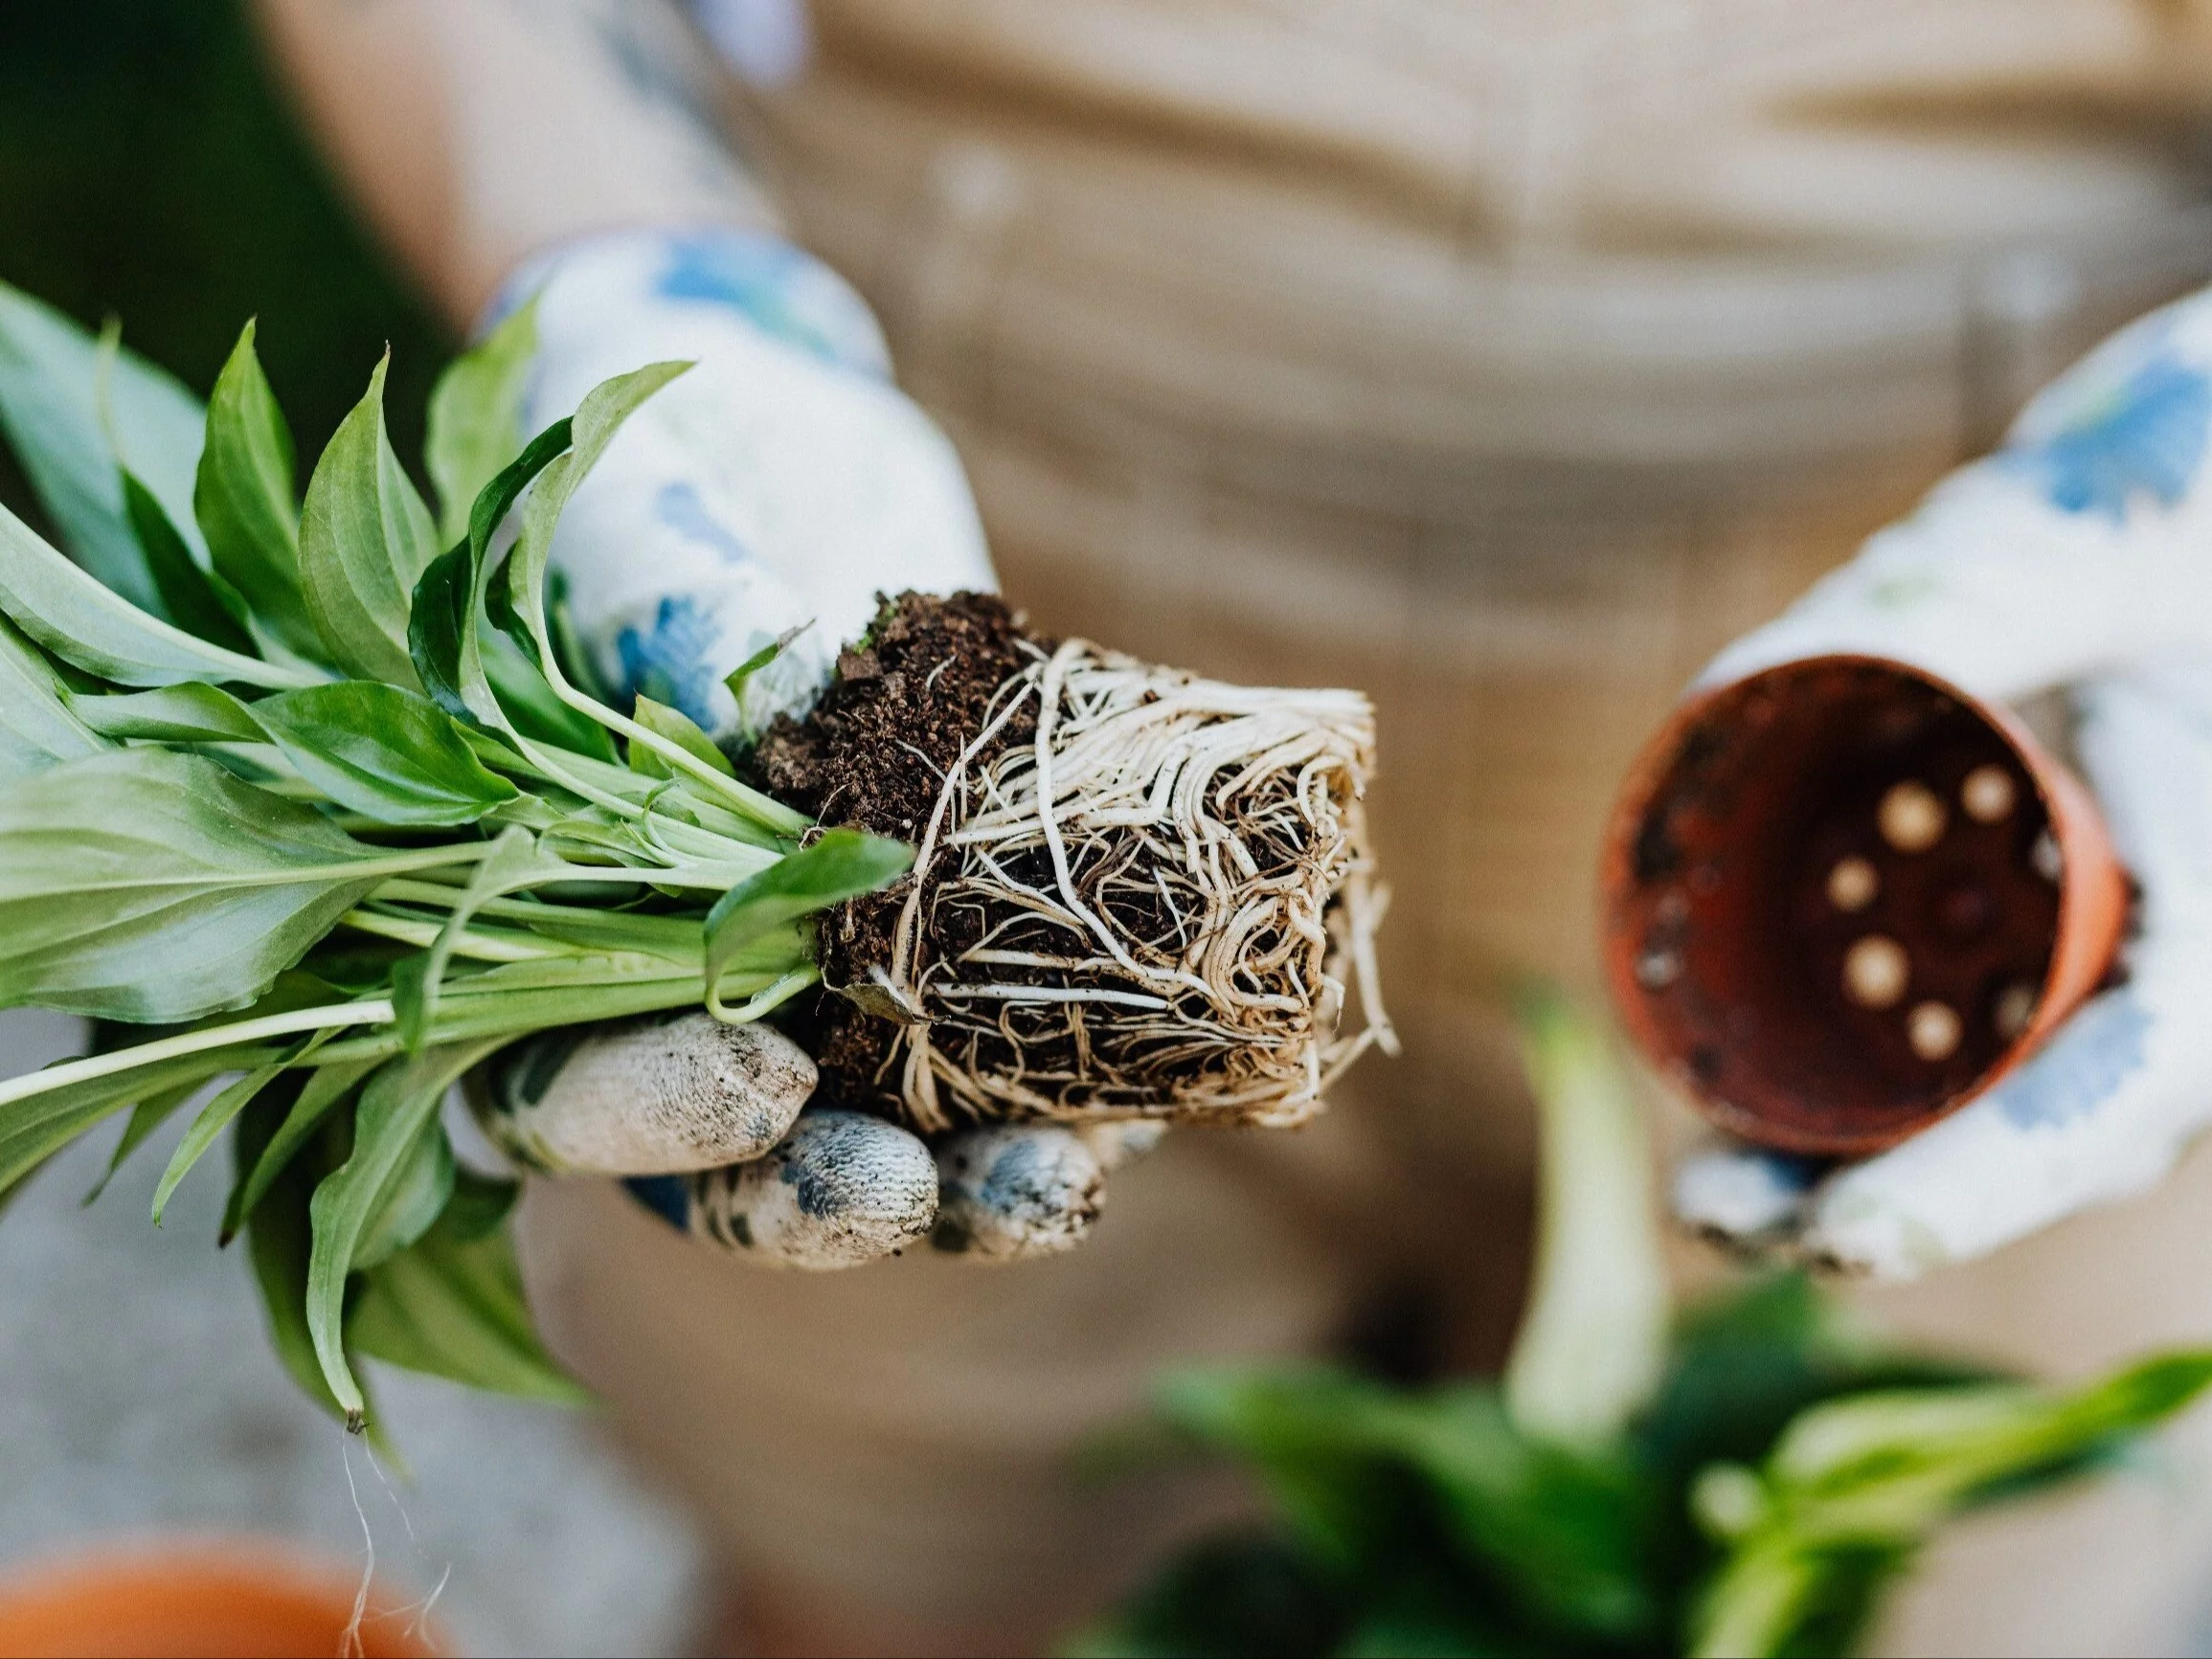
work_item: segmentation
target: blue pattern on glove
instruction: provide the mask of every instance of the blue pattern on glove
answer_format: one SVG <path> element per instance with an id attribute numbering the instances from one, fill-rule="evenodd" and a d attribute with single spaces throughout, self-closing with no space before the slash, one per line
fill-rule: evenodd
<path id="1" fill-rule="evenodd" d="M 832 365 L 882 374 L 888 371 L 873 316 L 844 281 L 805 253 L 776 237 L 723 230 L 666 234 L 666 259 L 653 290 L 664 299 L 714 303 L 734 309 L 766 333 L 795 345 Z"/>
<path id="2" fill-rule="evenodd" d="M 2153 1022 L 2150 1015 L 2124 988 L 2102 998 L 2077 1014 L 2054 1046 L 1999 1087 L 1998 1092 L 2005 1117 L 2019 1128 L 2057 1127 L 2093 1111 L 2145 1063 L 2144 1040 Z"/>
<path id="3" fill-rule="evenodd" d="M 681 1231 L 688 1231 L 691 1204 L 688 1183 L 680 1176 L 627 1177 L 621 1183 L 636 1200 Z"/>
<path id="4" fill-rule="evenodd" d="M 710 511 L 696 485 L 687 481 L 666 484 L 656 495 L 653 511 L 658 521 L 685 537 L 716 552 L 727 563 L 734 565 L 748 561 L 751 556 L 739 538 Z"/>
<path id="5" fill-rule="evenodd" d="M 720 678 L 708 666 L 722 631 L 692 595 L 672 594 L 661 600 L 650 631 L 625 626 L 616 639 L 623 680 L 631 692 L 675 707 L 706 729 L 712 730 L 716 720 L 711 699 Z"/>
<path id="6" fill-rule="evenodd" d="M 2066 413 L 2056 429 L 2005 452 L 2008 462 L 2038 475 L 2052 504 L 2071 514 L 2092 513 L 2122 525 L 2134 499 L 2146 495 L 2168 508 L 2179 501 L 2193 480 L 2212 428 L 2212 381 L 2200 370 L 2162 351 L 2139 366 L 2116 386 L 2104 386 Z"/>

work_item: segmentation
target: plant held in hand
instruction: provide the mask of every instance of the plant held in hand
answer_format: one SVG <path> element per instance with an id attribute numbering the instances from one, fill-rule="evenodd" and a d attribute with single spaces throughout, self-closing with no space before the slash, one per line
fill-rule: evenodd
<path id="1" fill-rule="evenodd" d="M 535 320 L 526 305 L 447 370 L 431 397 L 426 459 L 438 510 L 423 502 L 385 436 L 382 365 L 294 500 L 292 440 L 245 329 L 204 410 L 169 376 L 0 287 L 0 418 L 70 557 L 0 508 L 0 1002 L 156 1027 L 142 1040 L 0 1083 L 0 1197 L 93 1125 L 128 1110 L 116 1163 L 216 1079 L 157 1188 L 154 1212 L 229 1127 L 237 1164 L 224 1234 L 245 1233 L 280 1350 L 297 1378 L 358 1426 L 368 1406 L 352 1359 L 361 1353 L 484 1386 L 558 1398 L 574 1389 L 537 1347 L 502 1222 L 516 1190 L 458 1164 L 440 1117 L 449 1087 L 496 1051 L 548 1029 L 691 1008 L 738 1027 L 783 1008 L 826 976 L 848 995 L 807 1016 L 831 1048 L 829 1097 L 939 1131 L 959 1116 L 1299 1118 L 1341 1065 L 1388 1027 L 1340 1035 L 1340 959 L 1372 984 L 1361 804 L 1372 717 L 1347 693 L 1246 693 L 1027 636 L 992 598 L 906 596 L 888 609 L 816 714 L 777 724 L 747 775 L 682 711 L 604 692 L 576 650 L 547 558 L 561 512 L 629 415 L 687 366 L 658 363 L 607 381 L 528 443 L 518 418 Z M 533 1130 L 513 1111 L 508 1144 L 528 1161 Z M 729 677 L 739 703 L 773 648 Z"/>

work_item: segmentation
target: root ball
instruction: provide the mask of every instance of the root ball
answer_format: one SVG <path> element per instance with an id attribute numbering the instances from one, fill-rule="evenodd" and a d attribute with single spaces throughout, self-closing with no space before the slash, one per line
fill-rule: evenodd
<path id="1" fill-rule="evenodd" d="M 1082 641 L 1033 639 L 996 597 L 907 595 L 887 604 L 868 640 L 841 660 L 839 679 L 805 723 L 780 722 L 762 742 L 756 762 L 769 786 L 824 819 L 907 838 L 919 848 L 915 869 L 894 887 L 844 908 L 823 926 L 824 977 L 845 999 L 825 998 L 814 1041 L 827 1100 L 892 1113 L 928 1132 L 974 1119 L 1156 1119 L 1295 1124 L 1318 1110 L 1329 1084 L 1369 1043 L 1393 1044 L 1375 989 L 1371 939 L 1381 909 L 1366 841 L 1363 795 L 1373 762 L 1373 710 L 1353 691 L 1241 688 L 1138 661 Z M 1346 983 L 1355 987 L 1364 1019 L 1347 1032 Z"/>

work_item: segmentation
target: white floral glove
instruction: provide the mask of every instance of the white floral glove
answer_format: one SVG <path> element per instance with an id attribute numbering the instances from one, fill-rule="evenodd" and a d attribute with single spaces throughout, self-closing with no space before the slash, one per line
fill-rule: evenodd
<path id="1" fill-rule="evenodd" d="M 970 493 L 951 444 L 891 382 L 883 340 L 864 303 L 833 273 L 786 242 L 749 232 L 656 230 L 611 235 L 556 250 L 516 274 L 504 303 L 535 296 L 538 346 L 525 414 L 530 431 L 569 414 L 598 382 L 657 360 L 696 362 L 630 418 L 563 515 L 551 561 L 582 651 L 608 684 L 675 706 L 724 743 L 755 736 L 777 712 L 802 712 L 875 614 L 878 593 L 991 590 L 996 584 Z M 924 1239 L 981 1260 L 1048 1253 L 1077 1242 L 1098 1211 L 1104 1169 L 1147 1140 L 1149 1132 L 1006 1126 L 954 1133 L 933 1149 L 892 1123 L 850 1112 L 801 1110 L 817 1083 L 813 1062 L 781 1033 L 696 1016 L 587 1035 L 556 1034 L 508 1055 L 484 1093 L 487 1130 L 523 1161 L 552 1172 L 630 1176 L 633 1191 L 682 1228 L 761 1260 L 812 1268 L 857 1265 Z M 734 668 L 787 636 L 784 653 L 745 682 L 742 709 L 723 683 Z"/>
<path id="2" fill-rule="evenodd" d="M 1898 1279 L 1988 1253 L 2084 1208 L 2150 1188 L 2212 1116 L 2212 493 L 2202 467 L 2212 415 L 2212 292 L 2151 314 L 2108 342 L 2033 401 L 1998 453 L 1946 479 L 1911 517 L 1873 537 L 1856 560 L 1818 585 L 1777 621 L 1734 643 L 1701 677 L 1708 686 L 1804 655 L 1857 651 L 1913 662 L 1982 698 L 2003 702 L 2063 686 L 2072 699 L 2081 762 L 2141 895 L 2137 930 L 2122 953 L 2127 981 L 2087 1002 L 2040 1052 L 1983 1097 L 1884 1155 L 1836 1168 L 1728 1145 L 1692 1155 L 1678 1169 L 1673 1199 L 1685 1222 L 1736 1242 Z"/>

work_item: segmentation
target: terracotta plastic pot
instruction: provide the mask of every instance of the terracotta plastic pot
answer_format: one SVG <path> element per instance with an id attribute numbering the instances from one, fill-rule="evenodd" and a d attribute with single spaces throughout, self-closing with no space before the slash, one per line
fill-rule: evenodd
<path id="1" fill-rule="evenodd" d="M 2129 885 L 2088 791 L 2012 717 L 1917 669 L 1875 658 L 1835 656 L 1789 663 L 1703 694 L 1680 709 L 1634 767 L 1608 833 L 1602 876 L 1608 977 L 1622 1020 L 1642 1050 L 1716 1123 L 1748 1141 L 1814 1155 L 1859 1155 L 1889 1146 L 1968 1102 L 2026 1058 L 2108 975 L 2128 914 Z"/>
<path id="2" fill-rule="evenodd" d="M 92 1552 L 12 1573 L 0 1581 L 0 1659 L 48 1659 L 52 1656 L 143 1656 L 147 1659 L 275 1659 L 350 1652 L 368 1659 L 415 1659 L 448 1651 L 408 1613 L 389 1611 L 390 1603 L 374 1600 L 354 1639 L 348 1641 L 360 1575 L 342 1566 L 305 1561 L 278 1546 L 249 1542 L 213 1543 Z"/>

